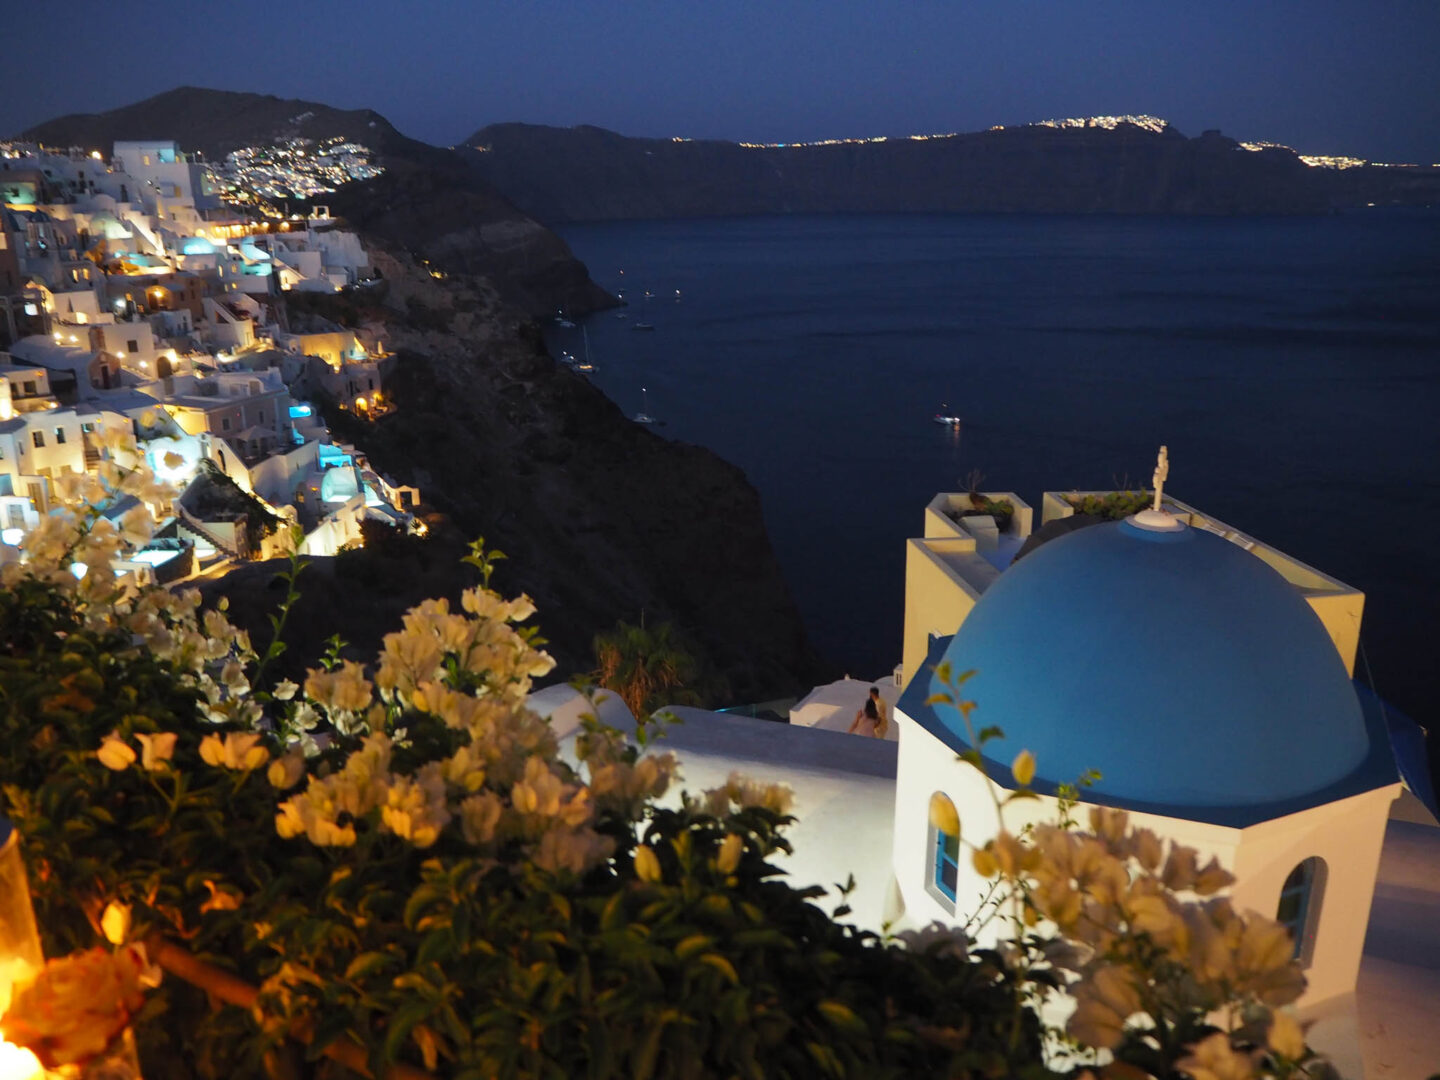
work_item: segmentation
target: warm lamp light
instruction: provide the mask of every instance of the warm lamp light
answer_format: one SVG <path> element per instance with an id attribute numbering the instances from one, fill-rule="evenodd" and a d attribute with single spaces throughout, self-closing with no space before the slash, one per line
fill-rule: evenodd
<path id="1" fill-rule="evenodd" d="M 44 1071 L 37 1057 L 29 1050 L 14 1045 L 8 1042 L 0 1041 L 0 1080 L 43 1080 Z"/>
<path id="2" fill-rule="evenodd" d="M 29 978 L 42 967 L 44 962 L 30 897 L 25 869 L 19 848 L 20 837 L 7 818 L 0 817 L 0 1015 L 8 1010 L 14 985 Z M 11 1073 L 0 1071 L 0 1080 L 7 1080 Z"/>

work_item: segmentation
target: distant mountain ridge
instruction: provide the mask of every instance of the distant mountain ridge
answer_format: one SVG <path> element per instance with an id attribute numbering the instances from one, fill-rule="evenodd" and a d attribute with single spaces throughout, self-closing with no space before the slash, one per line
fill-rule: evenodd
<path id="1" fill-rule="evenodd" d="M 115 140 L 174 139 L 187 151 L 199 150 L 207 157 L 217 159 L 242 146 L 271 144 L 292 137 L 319 139 L 341 134 L 383 153 L 424 153 L 435 148 L 403 136 L 380 114 L 370 109 L 342 110 L 318 103 L 266 95 L 182 86 L 145 100 L 101 113 L 67 115 L 40 123 L 21 133 L 18 137 L 56 147 L 74 146 L 107 153 Z"/>
<path id="2" fill-rule="evenodd" d="M 1313 213 L 1368 202 L 1440 202 L 1440 168 L 1402 177 L 1416 170 L 1370 168 L 1337 170 L 1310 167 L 1288 147 L 1249 149 L 1214 130 L 1190 139 L 1171 127 L 1147 118 L 1104 126 L 1031 125 L 948 136 L 759 146 L 714 140 L 635 139 L 596 127 L 559 128 L 507 123 L 480 128 L 457 149 L 485 179 L 533 217 L 553 225 L 576 221 L 798 213 L 1015 212 L 1212 214 Z"/>

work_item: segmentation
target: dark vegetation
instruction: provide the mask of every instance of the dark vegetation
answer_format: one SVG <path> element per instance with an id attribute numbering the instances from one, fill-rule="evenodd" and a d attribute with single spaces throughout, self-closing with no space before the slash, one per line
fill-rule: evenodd
<path id="1" fill-rule="evenodd" d="M 263 539 L 274 534 L 282 524 L 281 519 L 273 514 L 252 494 L 241 488 L 211 460 L 203 459 L 196 480 L 187 491 L 184 502 L 185 507 L 203 521 L 231 520 L 243 514 L 245 518 L 246 541 L 250 552 L 258 551 Z"/>

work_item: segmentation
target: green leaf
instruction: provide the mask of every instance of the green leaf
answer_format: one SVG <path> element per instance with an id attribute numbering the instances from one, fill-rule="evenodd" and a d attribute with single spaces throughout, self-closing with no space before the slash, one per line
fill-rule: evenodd
<path id="1" fill-rule="evenodd" d="M 414 1027 L 427 1019 L 431 1011 L 431 1005 L 427 1002 L 413 1002 L 402 1007 L 394 1014 L 388 1027 L 382 1049 L 383 1059 L 387 1064 L 397 1060 L 399 1054 Z"/>
<path id="2" fill-rule="evenodd" d="M 699 957 L 699 961 L 717 970 L 733 985 L 739 985 L 739 978 L 731 962 L 720 954 L 711 952 Z"/>
<path id="3" fill-rule="evenodd" d="M 839 1060 L 830 1048 L 823 1044 L 811 1041 L 806 1043 L 806 1049 L 824 1073 L 833 1076 L 844 1076 L 844 1071 Z"/>
<path id="4" fill-rule="evenodd" d="M 693 934 L 679 942 L 675 947 L 674 951 L 677 958 L 683 961 L 692 955 L 710 948 L 714 943 L 714 938 L 705 934 Z"/>
<path id="5" fill-rule="evenodd" d="M 344 976 L 347 981 L 353 981 L 379 971 L 390 964 L 392 960 L 391 956 L 383 952 L 374 951 L 362 953 L 349 963 Z"/>
<path id="6" fill-rule="evenodd" d="M 606 903 L 601 913 L 600 924 L 602 930 L 614 930 L 624 925 L 625 921 L 624 898 L 624 893 L 617 890 Z"/>
<path id="7" fill-rule="evenodd" d="M 866 1025 L 860 1019 L 849 1007 L 839 1001 L 831 1000 L 825 1000 L 817 1003 L 817 1008 L 827 1021 L 840 1030 L 856 1034 L 861 1034 L 867 1031 Z"/>

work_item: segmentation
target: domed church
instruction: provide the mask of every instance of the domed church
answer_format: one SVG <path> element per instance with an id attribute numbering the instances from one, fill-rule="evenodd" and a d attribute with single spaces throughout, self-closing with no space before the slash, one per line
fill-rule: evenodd
<path id="1" fill-rule="evenodd" d="M 1270 914 L 1290 926 L 1309 984 L 1298 1006 L 1311 1044 L 1329 1054 L 1344 1076 L 1363 1076 L 1362 1047 L 1376 1067 L 1433 1057 L 1421 1018 L 1440 986 L 1440 892 L 1434 886 L 1440 833 L 1418 730 L 1354 681 L 1363 593 L 1161 492 L 1148 510 L 1112 522 L 1076 511 L 1125 493 L 1044 493 L 1038 530 L 1031 507 L 1012 492 L 937 495 L 925 510 L 923 536 L 906 541 L 903 663 L 876 687 L 892 710 L 899 741 L 845 734 L 871 683 L 848 678 L 818 689 L 790 711 L 789 723 L 681 707 L 670 710 L 688 722 L 667 730 L 664 747 L 677 753 L 690 790 L 723 784 L 733 770 L 789 784 L 794 792 L 793 852 L 780 861 L 795 884 L 829 887 L 853 874 L 850 918 L 870 929 L 968 921 L 985 891 L 960 839 L 981 847 L 999 829 L 991 791 L 1012 785 L 1010 764 L 1021 749 L 1036 756 L 1039 799 L 1010 804 L 1006 826 L 1055 820 L 1059 787 L 1099 773 L 1079 794 L 1083 804 L 1124 808 L 1138 824 L 1214 857 L 1237 878 L 1228 892 L 1236 907 Z M 976 703 L 971 722 L 1005 732 L 984 746 L 986 776 L 956 758 L 971 747 L 971 733 L 954 707 L 929 705 L 942 661 L 955 673 L 974 671 L 958 695 Z M 563 684 L 530 697 L 562 739 L 573 739 L 592 702 Z M 601 701 L 602 718 L 620 728 L 633 722 L 617 697 Z"/>
<path id="2" fill-rule="evenodd" d="M 1389 812 L 1402 786 L 1379 702 L 1350 681 L 1363 595 L 1157 492 L 1153 507 L 1122 520 L 1092 523 L 1025 546 L 1001 574 L 989 574 L 980 563 L 1004 564 L 998 544 L 953 511 L 911 547 L 907 568 L 906 687 L 895 711 L 900 730 L 892 862 L 907 921 L 963 920 L 972 913 L 987 885 L 960 854 L 959 835 L 980 846 L 998 830 L 991 786 L 1013 787 L 1009 764 L 1022 749 L 1034 754 L 1038 800 L 1010 804 L 1005 825 L 1014 833 L 1027 822 L 1053 821 L 1060 786 L 1081 784 L 1081 803 L 1125 809 L 1139 825 L 1216 857 L 1237 879 L 1230 893 L 1236 907 L 1273 915 L 1291 927 L 1309 984 L 1299 1009 L 1315 1017 L 1354 992 Z M 967 725 L 955 706 L 926 702 L 948 688 L 935 673 L 944 661 L 954 674 L 973 672 L 955 696 L 976 702 Z M 972 747 L 972 732 L 994 726 L 1005 733 L 983 746 L 987 778 L 956 756 Z M 1069 511 L 1068 502 L 1047 494 L 1047 511 Z M 946 611 L 959 612 L 958 626 L 942 623 Z"/>

